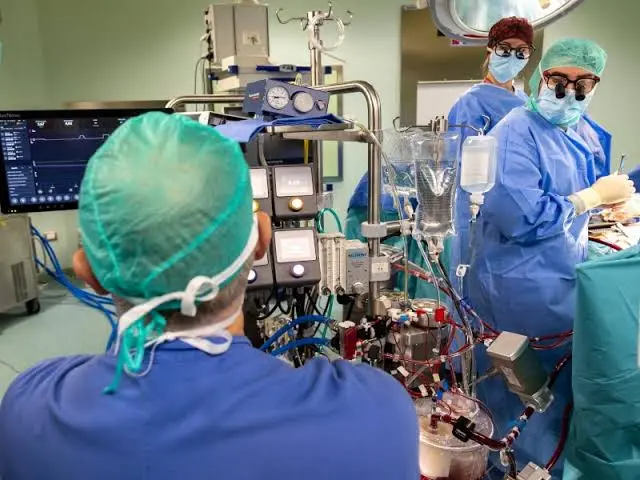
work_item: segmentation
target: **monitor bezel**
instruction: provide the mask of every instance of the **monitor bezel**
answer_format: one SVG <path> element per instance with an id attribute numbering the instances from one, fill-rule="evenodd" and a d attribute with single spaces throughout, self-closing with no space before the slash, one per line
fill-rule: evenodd
<path id="1" fill-rule="evenodd" d="M 173 109 L 153 108 L 147 109 L 134 108 L 130 109 L 70 109 L 48 110 L 6 110 L 0 111 L 0 120 L 4 119 L 27 120 L 46 118 L 66 119 L 73 118 L 114 117 L 120 117 L 127 116 L 133 118 L 148 112 L 157 111 L 170 114 L 175 113 Z M 61 203 L 12 205 L 10 204 L 8 180 L 6 174 L 4 153 L 0 147 L 0 213 L 5 214 L 34 213 L 55 211 L 78 210 L 78 201 Z"/>

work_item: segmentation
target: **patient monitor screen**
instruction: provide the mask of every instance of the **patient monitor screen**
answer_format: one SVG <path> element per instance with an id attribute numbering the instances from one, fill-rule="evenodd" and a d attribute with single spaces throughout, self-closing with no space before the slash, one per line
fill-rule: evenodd
<path id="1" fill-rule="evenodd" d="M 77 208 L 80 187 L 87 163 L 91 157 L 118 127 L 131 118 L 143 112 L 136 110 L 125 110 L 121 111 L 105 110 L 86 111 L 80 110 L 41 112 L 0 112 L 0 145 L 2 156 L 0 167 L 0 202 L 4 213 L 33 212 L 48 210 L 61 210 Z"/>

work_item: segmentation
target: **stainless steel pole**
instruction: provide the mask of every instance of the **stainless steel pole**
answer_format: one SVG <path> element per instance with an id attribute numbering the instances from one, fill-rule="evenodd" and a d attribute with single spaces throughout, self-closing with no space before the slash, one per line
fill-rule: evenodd
<path id="1" fill-rule="evenodd" d="M 176 97 L 170 100 L 165 106 L 165 108 L 170 109 L 186 104 L 203 104 L 210 103 L 214 104 L 229 103 L 243 103 L 245 97 L 241 95 L 219 94 L 211 94 L 209 95 L 193 95 Z"/>
<path id="2" fill-rule="evenodd" d="M 320 26 L 318 22 L 313 25 L 313 29 L 310 33 L 314 38 L 316 43 L 309 42 L 311 74 L 311 85 L 314 87 L 324 84 L 324 74 L 322 62 L 322 51 L 315 45 L 319 45 L 321 41 L 320 34 Z M 313 159 L 316 166 L 315 170 L 316 176 L 316 190 L 318 193 L 318 197 L 322 199 L 322 195 L 324 190 L 323 173 L 323 154 L 322 143 L 319 141 L 314 141 L 312 144 Z M 311 11 L 307 13 L 308 21 L 308 25 L 312 25 L 312 21 L 316 16 L 324 14 L 318 11 Z"/>
<path id="3" fill-rule="evenodd" d="M 354 81 L 337 84 L 323 85 L 316 87 L 324 91 L 337 94 L 345 94 L 358 93 L 364 96 L 367 107 L 367 128 L 374 133 L 381 131 L 381 102 L 378 94 L 371 84 L 361 81 Z M 368 224 L 380 224 L 381 179 L 382 171 L 382 159 L 381 152 L 375 144 L 370 142 L 368 146 L 369 201 L 368 210 Z M 189 96 L 176 97 L 167 103 L 166 108 L 172 108 L 182 104 L 223 103 L 240 103 L 244 100 L 242 96 L 219 94 L 211 95 Z M 369 290 L 370 299 L 369 304 L 369 311 L 372 316 L 376 315 L 376 300 L 380 295 L 380 282 L 374 282 L 370 281 Z M 368 241 L 370 254 L 370 258 L 374 259 L 380 256 L 380 238 L 375 238 Z"/>
<path id="4" fill-rule="evenodd" d="M 371 84 L 361 81 L 354 81 L 340 84 L 326 85 L 317 88 L 333 93 L 347 94 L 352 93 L 359 93 L 363 95 L 367 105 L 368 129 L 375 134 L 382 130 L 381 109 L 381 102 L 378 94 Z M 368 173 L 369 177 L 368 196 L 368 224 L 380 224 L 380 216 L 382 161 L 381 150 L 371 141 L 368 146 Z M 380 282 L 370 281 L 369 290 L 369 312 L 371 316 L 376 316 L 376 299 L 380 297 Z M 374 259 L 380 256 L 380 238 L 368 239 L 370 259 Z"/>

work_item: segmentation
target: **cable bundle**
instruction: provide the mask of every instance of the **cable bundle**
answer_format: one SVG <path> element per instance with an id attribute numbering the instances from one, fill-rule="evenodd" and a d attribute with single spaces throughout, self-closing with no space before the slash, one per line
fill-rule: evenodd
<path id="1" fill-rule="evenodd" d="M 46 266 L 46 264 L 35 256 L 35 262 L 41 268 L 50 276 L 61 285 L 67 289 L 75 298 L 84 304 L 97 310 L 104 314 L 108 321 L 111 327 L 111 333 L 107 345 L 107 350 L 109 350 L 115 339 L 117 332 L 117 328 L 116 313 L 111 309 L 106 307 L 111 307 L 115 304 L 110 297 L 102 296 L 89 292 L 74 285 L 64 272 L 50 242 L 35 227 L 31 226 L 31 233 L 42 245 L 43 251 L 53 267 L 53 270 Z"/>

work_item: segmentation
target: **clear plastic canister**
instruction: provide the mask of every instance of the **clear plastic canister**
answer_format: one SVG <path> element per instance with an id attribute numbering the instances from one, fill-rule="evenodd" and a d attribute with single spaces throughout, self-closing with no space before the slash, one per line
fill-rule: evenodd
<path id="1" fill-rule="evenodd" d="M 486 447 L 471 441 L 464 443 L 453 436 L 452 428 L 449 424 L 439 423 L 433 428 L 430 421 L 433 410 L 432 399 L 424 398 L 416 401 L 416 409 L 420 422 L 420 466 L 421 474 L 429 479 L 438 480 L 477 480 L 482 479 L 486 471 L 489 451 Z M 493 436 L 494 430 L 493 423 L 489 416 L 481 409 L 475 401 L 454 393 L 446 392 L 436 406 L 436 413 L 447 413 L 469 418 L 476 424 L 475 431 L 489 437 Z"/>
<path id="2" fill-rule="evenodd" d="M 497 165 L 497 143 L 494 137 L 486 136 L 469 136 L 464 142 L 462 147 L 461 160 L 460 187 L 465 191 L 471 194 L 482 194 L 491 190 L 495 184 Z"/>

